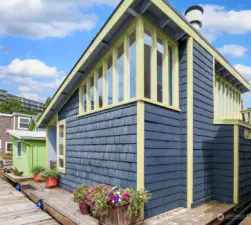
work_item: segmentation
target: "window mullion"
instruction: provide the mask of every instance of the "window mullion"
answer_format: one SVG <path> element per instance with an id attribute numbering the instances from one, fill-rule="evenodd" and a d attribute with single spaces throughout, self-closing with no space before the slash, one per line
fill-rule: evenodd
<path id="1" fill-rule="evenodd" d="M 129 74 L 130 76 L 129 69 L 129 42 L 128 35 L 125 35 L 124 40 L 124 101 L 127 101 L 129 98 L 130 83 L 130 79 Z"/>
<path id="2" fill-rule="evenodd" d="M 98 97 L 98 86 L 97 82 L 98 76 L 98 72 L 96 69 L 94 72 L 94 109 L 97 109 L 99 104 Z"/>
<path id="3" fill-rule="evenodd" d="M 118 101 L 118 84 L 117 69 L 117 49 L 115 48 L 114 47 L 112 55 L 113 61 L 112 75 L 113 77 L 113 103 L 111 104 L 116 104 Z"/>
<path id="4" fill-rule="evenodd" d="M 140 17 L 137 22 L 136 29 L 136 97 L 141 98 L 145 97 L 144 96 L 144 26 L 143 19 Z"/>
<path id="5" fill-rule="evenodd" d="M 103 87 L 103 107 L 106 107 L 108 103 L 107 102 L 107 63 L 106 59 L 103 63 L 103 85 L 102 83 Z"/>
<path id="6" fill-rule="evenodd" d="M 88 113 L 91 109 L 90 93 L 90 78 L 89 78 L 86 83 L 86 94 L 87 98 L 86 96 L 87 100 L 87 106 L 86 109 L 87 107 L 87 111 Z"/>
<path id="7" fill-rule="evenodd" d="M 151 69 L 152 67 L 151 76 L 151 95 L 150 95 L 152 100 L 157 101 L 157 47 L 156 49 L 157 43 L 157 34 L 155 28 L 152 32 L 153 38 L 152 50 L 151 63 L 152 64 Z"/>
<path id="8" fill-rule="evenodd" d="M 168 47 L 168 42 L 166 38 L 164 41 L 164 51 L 163 68 L 163 103 L 169 105 L 169 80 L 168 75 L 169 65 L 168 52 L 169 54 Z"/>

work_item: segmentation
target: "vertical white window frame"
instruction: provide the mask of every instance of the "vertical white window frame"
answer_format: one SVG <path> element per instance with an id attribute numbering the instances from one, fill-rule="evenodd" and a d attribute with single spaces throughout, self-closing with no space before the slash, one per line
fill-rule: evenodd
<path id="1" fill-rule="evenodd" d="M 66 169 L 66 121 L 64 120 L 60 120 L 62 121 L 58 121 L 57 126 L 57 168 L 60 172 L 65 173 Z M 59 153 L 59 127 L 62 126 L 64 127 L 64 132 L 63 130 L 64 135 L 63 146 L 63 156 L 60 156 Z M 64 167 L 59 167 L 59 159 L 62 159 L 64 162 Z"/>
<path id="2" fill-rule="evenodd" d="M 13 142 L 5 142 L 5 152 L 7 153 L 11 153 L 13 151 L 8 151 L 8 146 L 10 143 L 13 148 L 12 143 Z"/>

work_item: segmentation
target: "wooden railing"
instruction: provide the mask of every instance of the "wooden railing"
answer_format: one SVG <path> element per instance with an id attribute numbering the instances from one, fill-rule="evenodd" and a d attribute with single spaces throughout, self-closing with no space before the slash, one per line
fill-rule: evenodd
<path id="1" fill-rule="evenodd" d="M 241 117 L 242 121 L 247 122 L 245 123 L 251 124 L 251 109 L 246 109 L 248 110 L 242 110 L 241 113 Z"/>

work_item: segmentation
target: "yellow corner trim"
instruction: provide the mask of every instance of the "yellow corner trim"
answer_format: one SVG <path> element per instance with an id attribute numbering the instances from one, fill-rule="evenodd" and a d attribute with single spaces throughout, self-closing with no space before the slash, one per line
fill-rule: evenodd
<path id="1" fill-rule="evenodd" d="M 238 204 L 239 200 L 239 126 L 235 124 L 234 127 L 234 194 L 233 198 L 234 204 Z"/>
<path id="2" fill-rule="evenodd" d="M 137 190 L 144 189 L 144 148 L 145 150 L 144 145 L 144 102 L 142 101 L 138 101 L 137 104 Z"/>
<path id="3" fill-rule="evenodd" d="M 191 206 L 193 202 L 193 38 L 189 37 L 187 43 L 187 208 L 191 208 Z"/>

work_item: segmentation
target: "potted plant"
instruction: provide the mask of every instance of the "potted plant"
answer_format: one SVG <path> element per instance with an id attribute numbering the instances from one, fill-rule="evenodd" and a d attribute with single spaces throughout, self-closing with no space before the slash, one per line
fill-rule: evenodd
<path id="1" fill-rule="evenodd" d="M 37 181 L 41 181 L 42 179 L 41 174 L 40 176 L 41 172 L 45 171 L 45 168 L 41 166 L 35 166 L 32 168 L 32 172 L 34 175 L 34 180 Z"/>
<path id="2" fill-rule="evenodd" d="M 134 190 L 133 188 L 121 189 L 117 188 L 119 187 L 114 187 L 111 193 L 109 193 L 109 199 L 107 215 L 101 215 L 100 220 L 101 224 L 106 225 L 106 224 L 113 225 L 122 225 L 139 224 L 143 224 L 143 216 L 144 206 L 151 197 L 150 193 L 144 190 Z"/>
<path id="3" fill-rule="evenodd" d="M 75 189 L 73 194 L 74 196 L 73 198 L 74 202 L 78 202 L 79 203 L 79 207 L 81 214 L 85 215 L 90 214 L 90 207 L 87 203 L 87 198 L 89 186 L 83 184 L 81 185 L 77 188 Z"/>
<path id="4" fill-rule="evenodd" d="M 87 197 L 86 201 L 89 206 L 90 206 L 91 214 L 95 217 L 106 216 L 108 213 L 108 208 L 109 198 L 108 194 L 112 191 L 111 190 L 108 186 L 104 184 L 99 184 L 101 185 L 96 185 L 92 187 L 88 188 L 87 193 Z"/>
<path id="5" fill-rule="evenodd" d="M 4 161 L 3 157 L 3 153 L 0 153 L 0 169 L 4 168 L 4 162 L 3 159 Z"/>
<path id="6" fill-rule="evenodd" d="M 60 172 L 54 169 L 50 170 L 46 170 L 41 173 L 41 176 L 46 183 L 45 187 L 48 188 L 54 188 L 58 186 L 58 179 Z"/>

